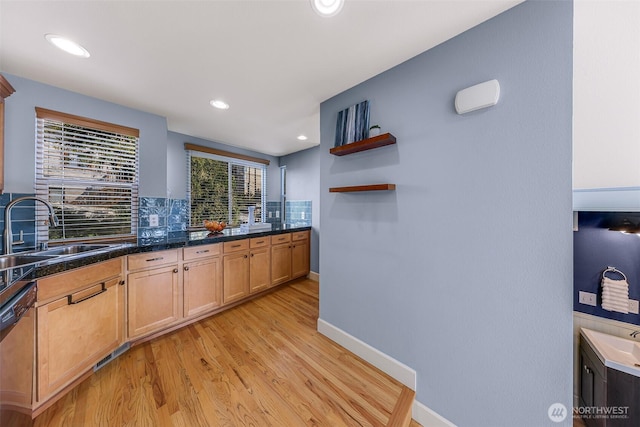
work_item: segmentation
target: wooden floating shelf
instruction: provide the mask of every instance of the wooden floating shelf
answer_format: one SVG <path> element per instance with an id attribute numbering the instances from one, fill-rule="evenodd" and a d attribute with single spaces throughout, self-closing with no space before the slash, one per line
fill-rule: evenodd
<path id="1" fill-rule="evenodd" d="M 329 191 L 338 193 L 343 192 L 352 192 L 375 191 L 395 191 L 396 185 L 394 184 L 374 184 L 372 185 L 351 186 L 339 187 L 335 187 L 329 188 Z"/>
<path id="2" fill-rule="evenodd" d="M 374 137 L 358 141 L 344 145 L 336 147 L 330 149 L 330 153 L 337 156 L 342 156 L 354 153 L 382 147 L 388 145 L 396 144 L 396 137 L 389 133 L 385 133 Z"/>

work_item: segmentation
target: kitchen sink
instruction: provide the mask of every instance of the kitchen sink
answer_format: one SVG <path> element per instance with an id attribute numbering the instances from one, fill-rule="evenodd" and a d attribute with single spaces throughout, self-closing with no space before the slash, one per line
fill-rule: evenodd
<path id="1" fill-rule="evenodd" d="M 56 259 L 63 260 L 74 259 L 81 256 L 87 256 L 102 253 L 119 247 L 123 247 L 123 244 L 71 244 L 69 245 L 59 246 L 39 251 L 16 253 L 8 254 L 0 256 L 0 270 L 3 270 L 35 264 Z"/>
<path id="2" fill-rule="evenodd" d="M 19 254 L 10 254 L 6 255 L 0 256 L 0 269 L 4 269 L 23 266 L 34 264 L 44 261 L 52 259 L 57 257 L 56 255 L 32 254 L 25 255 Z"/>
<path id="3" fill-rule="evenodd" d="M 75 244 L 71 245 L 67 245 L 58 247 L 53 247 L 49 249 L 42 251 L 38 252 L 39 255 L 47 255 L 62 256 L 79 254 L 91 251 L 95 251 L 108 249 L 112 246 L 108 244 Z"/>

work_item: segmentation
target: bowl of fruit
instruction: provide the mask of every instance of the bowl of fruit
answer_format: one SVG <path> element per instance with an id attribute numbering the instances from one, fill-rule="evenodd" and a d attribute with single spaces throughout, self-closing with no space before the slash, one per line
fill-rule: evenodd
<path id="1" fill-rule="evenodd" d="M 226 227 L 226 223 L 223 221 L 214 221 L 204 220 L 204 227 L 209 231 L 213 233 L 221 233 L 224 229 Z"/>

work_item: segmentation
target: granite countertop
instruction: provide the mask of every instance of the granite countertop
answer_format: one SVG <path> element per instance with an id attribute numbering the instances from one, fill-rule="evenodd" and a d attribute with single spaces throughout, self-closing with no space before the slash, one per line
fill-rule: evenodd
<path id="1" fill-rule="evenodd" d="M 311 226 L 273 225 L 272 230 L 247 233 L 241 233 L 239 228 L 226 229 L 221 233 L 210 233 L 206 230 L 200 231 L 190 231 L 172 232 L 164 242 L 145 245 L 130 243 L 116 246 L 112 249 L 96 253 L 88 253 L 80 256 L 64 257 L 42 263 L 33 269 L 32 278 L 38 278 L 103 261 L 131 254 L 180 248 L 184 247 L 224 242 L 249 238 L 267 236 L 299 231 L 311 230 Z"/>

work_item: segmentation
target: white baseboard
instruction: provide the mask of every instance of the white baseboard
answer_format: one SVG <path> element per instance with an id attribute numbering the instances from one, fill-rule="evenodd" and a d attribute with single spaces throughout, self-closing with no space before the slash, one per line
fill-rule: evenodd
<path id="1" fill-rule="evenodd" d="M 316 326 L 319 332 L 376 367 L 411 389 L 416 391 L 417 385 L 417 376 L 415 370 L 409 367 L 335 326 L 319 318 Z M 412 418 L 424 426 L 435 427 L 456 427 L 455 425 L 429 408 L 418 401 L 414 401 L 412 409 Z"/>
<path id="2" fill-rule="evenodd" d="M 412 412 L 412 418 L 420 424 L 424 426 L 435 427 L 456 427 L 454 424 L 438 414 L 434 411 L 429 408 L 416 400 L 413 405 Z"/>
<path id="3" fill-rule="evenodd" d="M 317 331 L 326 336 L 376 367 L 411 389 L 416 391 L 416 371 L 385 354 L 366 343 L 353 336 L 329 323 L 318 318 Z"/>
<path id="4" fill-rule="evenodd" d="M 310 271 L 307 277 L 309 279 L 314 281 L 319 282 L 319 273 L 311 271 Z"/>

